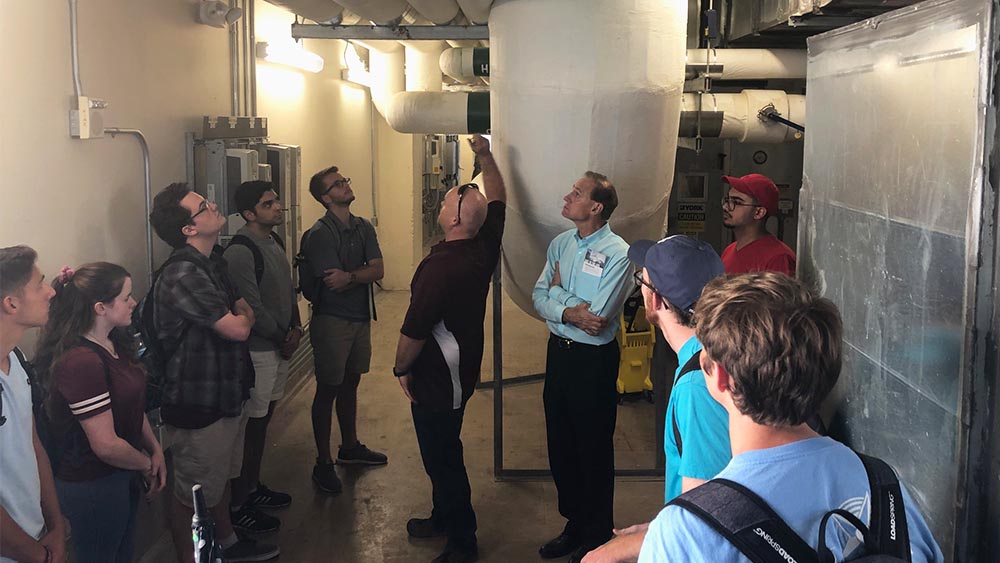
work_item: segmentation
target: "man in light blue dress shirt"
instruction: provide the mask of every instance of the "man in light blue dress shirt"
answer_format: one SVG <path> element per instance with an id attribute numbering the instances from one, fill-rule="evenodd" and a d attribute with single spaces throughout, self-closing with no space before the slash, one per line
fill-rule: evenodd
<path id="1" fill-rule="evenodd" d="M 633 286 L 627 243 L 612 231 L 607 223 L 618 203 L 617 193 L 612 183 L 603 175 L 588 171 L 564 198 L 563 216 L 575 224 L 574 228 L 558 235 L 549 245 L 546 264 L 533 290 L 533 302 L 536 310 L 546 321 L 551 333 L 547 349 L 546 376 L 543 396 L 550 467 L 557 489 L 560 514 L 568 520 L 563 532 L 541 547 L 539 553 L 544 559 L 571 555 L 569 563 L 578 563 L 589 550 L 607 541 L 612 536 L 613 520 L 614 459 L 613 439 L 617 409 L 616 381 L 619 369 L 620 350 L 616 340 L 622 306 Z"/>

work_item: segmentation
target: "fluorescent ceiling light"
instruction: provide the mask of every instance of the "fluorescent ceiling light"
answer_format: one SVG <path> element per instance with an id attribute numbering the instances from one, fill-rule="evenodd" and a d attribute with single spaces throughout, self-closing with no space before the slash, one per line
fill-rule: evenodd
<path id="1" fill-rule="evenodd" d="M 257 42 L 256 47 L 256 56 L 268 62 L 285 65 L 318 74 L 324 67 L 324 59 L 319 55 L 306 50 L 296 44 L 270 44 L 266 42 Z"/>
<path id="2" fill-rule="evenodd" d="M 342 71 L 342 79 L 367 87 L 371 87 L 371 75 L 364 62 L 360 57 L 353 43 L 348 42 L 345 48 L 344 55 L 344 59 L 345 67 Z"/>

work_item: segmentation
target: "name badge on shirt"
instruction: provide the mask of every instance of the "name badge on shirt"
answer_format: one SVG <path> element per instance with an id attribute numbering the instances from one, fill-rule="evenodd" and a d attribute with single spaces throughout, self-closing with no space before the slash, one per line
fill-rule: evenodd
<path id="1" fill-rule="evenodd" d="M 607 260 L 607 255 L 592 249 L 588 249 L 584 260 L 582 269 L 584 273 L 596 276 L 601 276 Z"/>

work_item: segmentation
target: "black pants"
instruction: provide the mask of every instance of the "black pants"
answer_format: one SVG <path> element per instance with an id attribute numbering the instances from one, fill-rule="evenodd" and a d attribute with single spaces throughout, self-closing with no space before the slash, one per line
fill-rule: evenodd
<path id="1" fill-rule="evenodd" d="M 417 439 L 425 470 L 432 483 L 433 508 L 431 517 L 435 524 L 447 529 L 449 548 L 467 551 L 476 549 L 476 516 L 471 504 L 471 490 L 463 458 L 463 447 L 460 436 L 464 415 L 464 409 L 442 411 L 432 410 L 413 404 L 411 408 Z"/>
<path id="2" fill-rule="evenodd" d="M 565 340 L 552 335 L 548 343 L 545 385 L 543 395 L 550 466 L 558 494 L 559 511 L 568 521 L 565 532 L 588 544 L 600 544 L 611 537 L 613 528 L 614 460 L 613 440 L 617 411 L 617 394 L 616 383 L 619 367 L 620 351 L 616 341 L 598 347 Z"/>

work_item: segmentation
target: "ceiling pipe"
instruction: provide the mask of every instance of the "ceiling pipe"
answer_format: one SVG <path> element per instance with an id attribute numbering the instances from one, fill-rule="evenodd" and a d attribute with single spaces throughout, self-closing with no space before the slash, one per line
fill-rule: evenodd
<path id="1" fill-rule="evenodd" d="M 687 49 L 685 76 L 689 79 L 702 76 L 723 80 L 766 79 L 805 79 L 807 62 L 806 50 L 782 49 Z"/>
<path id="2" fill-rule="evenodd" d="M 394 25 L 398 23 L 409 7 L 408 3 L 404 0 L 337 0 L 343 7 L 358 15 L 361 19 L 370 21 L 378 25 Z"/>
<path id="3" fill-rule="evenodd" d="M 459 14 L 459 6 L 455 0 L 409 0 L 409 4 L 426 19 L 438 25 L 445 25 L 451 23 Z"/>
<path id="4" fill-rule="evenodd" d="M 477 25 L 482 25 L 487 23 L 493 0 L 456 0 L 463 13 L 470 22 Z"/>
<path id="5" fill-rule="evenodd" d="M 370 89 L 372 101 L 377 111 L 384 117 L 388 115 L 393 96 L 398 93 L 404 91 L 405 86 L 404 73 L 404 49 L 398 42 L 394 41 L 355 41 L 369 50 L 369 67 L 371 79 Z"/>
<path id="6" fill-rule="evenodd" d="M 297 15 L 314 21 L 320 23 L 325 23 L 333 21 L 339 23 L 344 9 L 341 5 L 331 0 L 266 0 L 270 3 L 285 9 Z"/>
<path id="7" fill-rule="evenodd" d="M 723 80 L 768 79 L 806 79 L 806 51 L 789 49 L 687 49 L 686 54 L 685 78 L 691 79 L 701 75 Z M 441 70 L 447 75 L 461 82 L 478 82 L 478 77 L 488 77 L 489 49 L 484 47 L 452 46 L 456 48 L 446 50 L 441 56 Z"/>
<path id="8" fill-rule="evenodd" d="M 397 132 L 416 134 L 455 134 L 488 133 L 490 120 L 490 92 L 408 92 L 397 93 L 393 98 L 389 113 L 386 118 L 391 128 Z"/>
<path id="9" fill-rule="evenodd" d="M 680 131 L 680 137 L 694 137 L 698 135 L 699 103 L 698 97 L 701 96 L 700 136 L 708 138 L 718 138 L 731 139 L 742 142 L 779 143 L 801 140 L 803 135 L 791 127 L 759 117 L 760 110 L 772 105 L 785 119 L 801 125 L 805 124 L 806 97 L 802 95 L 789 95 L 782 91 L 770 90 L 745 90 L 739 93 L 723 94 L 711 94 L 684 93 L 682 100 Z"/>
<path id="10" fill-rule="evenodd" d="M 442 74 L 439 62 L 440 56 L 447 46 L 443 41 L 401 41 L 405 54 L 405 90 L 410 91 L 419 91 L 440 92 L 442 88 Z"/>

